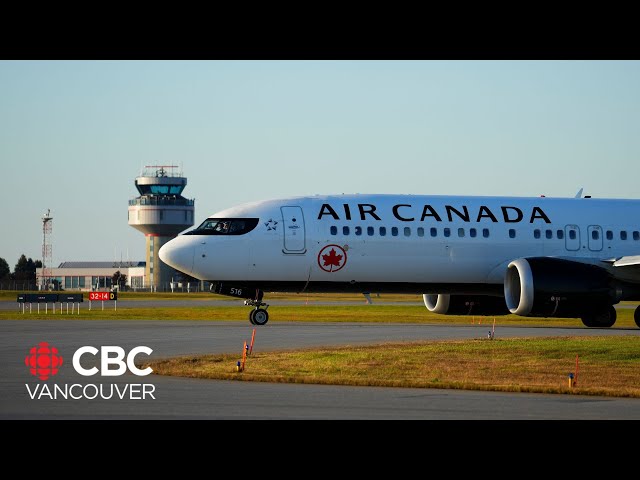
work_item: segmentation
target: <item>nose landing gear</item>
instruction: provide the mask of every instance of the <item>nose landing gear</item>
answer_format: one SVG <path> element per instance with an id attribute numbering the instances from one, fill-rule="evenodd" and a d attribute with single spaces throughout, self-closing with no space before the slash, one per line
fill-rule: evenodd
<path id="1" fill-rule="evenodd" d="M 256 308 L 252 310 L 249 314 L 249 319 L 251 324 L 260 326 L 264 325 L 268 322 L 269 316 L 267 310 L 269 305 L 263 302 L 262 303 L 263 294 L 262 290 L 257 289 L 256 292 L 255 298 L 251 299 L 246 299 L 244 302 L 245 305 L 251 306 Z M 264 306 L 264 309 L 260 308 Z"/>

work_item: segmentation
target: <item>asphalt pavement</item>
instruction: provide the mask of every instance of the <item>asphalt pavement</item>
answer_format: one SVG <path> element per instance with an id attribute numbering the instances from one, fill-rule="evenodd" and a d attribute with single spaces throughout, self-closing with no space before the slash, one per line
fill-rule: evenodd
<path id="1" fill-rule="evenodd" d="M 7 419 L 293 419 L 640 419 L 640 399 L 582 396 L 487 392 L 452 390 L 280 384 L 194 379 L 153 375 L 138 377 L 128 373 L 120 377 L 80 376 L 72 366 L 73 353 L 82 346 L 120 346 L 126 352 L 142 344 L 153 349 L 152 358 L 164 358 L 179 355 L 206 353 L 241 352 L 244 340 L 250 340 L 252 327 L 246 322 L 176 321 L 74 320 L 68 319 L 34 320 L 16 316 L 17 320 L 0 321 L 0 419 Z M 393 341 L 482 338 L 487 334 L 487 326 L 467 325 L 372 324 L 356 323 L 301 323 L 272 321 L 266 326 L 257 328 L 255 351 L 334 345 L 354 345 Z M 605 329 L 530 327 L 497 327 L 496 337 L 519 337 L 581 335 L 633 335 L 640 338 L 640 329 Z M 40 341 L 56 347 L 63 361 L 58 374 L 44 381 L 32 376 L 24 358 Z M 109 390 L 115 384 L 124 392 L 129 385 L 153 384 L 153 399 L 148 395 L 144 399 L 92 397 L 100 385 Z M 78 399 L 32 395 L 46 383 L 52 390 L 76 385 L 76 395 L 86 386 L 85 395 Z M 101 367 L 98 356 L 86 354 L 81 362 L 84 368 Z"/>

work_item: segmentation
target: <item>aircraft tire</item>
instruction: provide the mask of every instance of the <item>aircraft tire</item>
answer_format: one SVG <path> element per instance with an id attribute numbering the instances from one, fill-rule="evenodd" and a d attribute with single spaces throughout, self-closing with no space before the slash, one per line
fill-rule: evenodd
<path id="1" fill-rule="evenodd" d="M 268 312 L 264 309 L 263 309 L 257 308 L 259 309 L 253 310 L 253 324 L 256 325 L 260 326 L 265 325 L 268 321 L 269 317 Z"/>
<path id="2" fill-rule="evenodd" d="M 610 307 L 604 309 L 589 313 L 585 313 L 581 318 L 584 325 L 591 328 L 608 328 L 614 325 L 616 321 L 617 316 L 615 308 L 612 306 L 608 306 Z"/>
<path id="3" fill-rule="evenodd" d="M 635 309 L 634 314 L 634 320 L 637 326 L 640 327 L 640 305 Z"/>
<path id="4" fill-rule="evenodd" d="M 254 315 L 256 310 L 252 309 L 249 314 L 249 320 L 252 325 L 256 325 L 255 321 L 254 320 Z"/>

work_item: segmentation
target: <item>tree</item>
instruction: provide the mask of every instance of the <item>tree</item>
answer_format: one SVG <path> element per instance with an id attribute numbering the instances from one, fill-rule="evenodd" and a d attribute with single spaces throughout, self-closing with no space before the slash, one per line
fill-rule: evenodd
<path id="1" fill-rule="evenodd" d="M 60 281 L 58 279 L 54 278 L 51 279 L 52 288 L 53 290 L 58 291 L 62 290 L 62 286 Z"/>
<path id="2" fill-rule="evenodd" d="M 11 273 L 8 264 L 5 259 L 0 257 L 0 281 L 9 279 Z"/>
<path id="3" fill-rule="evenodd" d="M 20 282 L 27 282 L 35 284 L 36 278 L 36 268 L 41 268 L 43 263 L 39 260 L 35 261 L 31 258 L 26 259 L 26 255 L 22 254 L 19 259 L 14 269 L 14 277 L 15 281 Z"/>
<path id="4" fill-rule="evenodd" d="M 19 282 L 30 281 L 30 268 L 33 263 L 33 259 L 28 259 L 23 253 L 19 259 L 14 268 L 14 279 Z M 29 261 L 31 261 L 31 266 L 29 262 Z"/>
<path id="5" fill-rule="evenodd" d="M 112 285 L 117 285 L 119 290 L 124 288 L 126 284 L 127 279 L 127 275 L 122 273 L 118 270 L 113 274 L 112 279 Z"/>

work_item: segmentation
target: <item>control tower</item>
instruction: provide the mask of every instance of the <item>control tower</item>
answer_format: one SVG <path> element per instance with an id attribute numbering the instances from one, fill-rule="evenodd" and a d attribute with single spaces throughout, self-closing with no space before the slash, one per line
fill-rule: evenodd
<path id="1" fill-rule="evenodd" d="M 157 288 L 170 281 L 174 270 L 162 263 L 158 255 L 159 248 L 181 232 L 194 224 L 194 199 L 187 199 L 181 195 L 187 183 L 187 178 L 182 176 L 182 172 L 176 171 L 178 166 L 145 166 L 140 176 L 136 177 L 135 184 L 140 196 L 129 200 L 128 215 L 128 224 L 146 235 L 146 254 L 145 287 Z"/>

